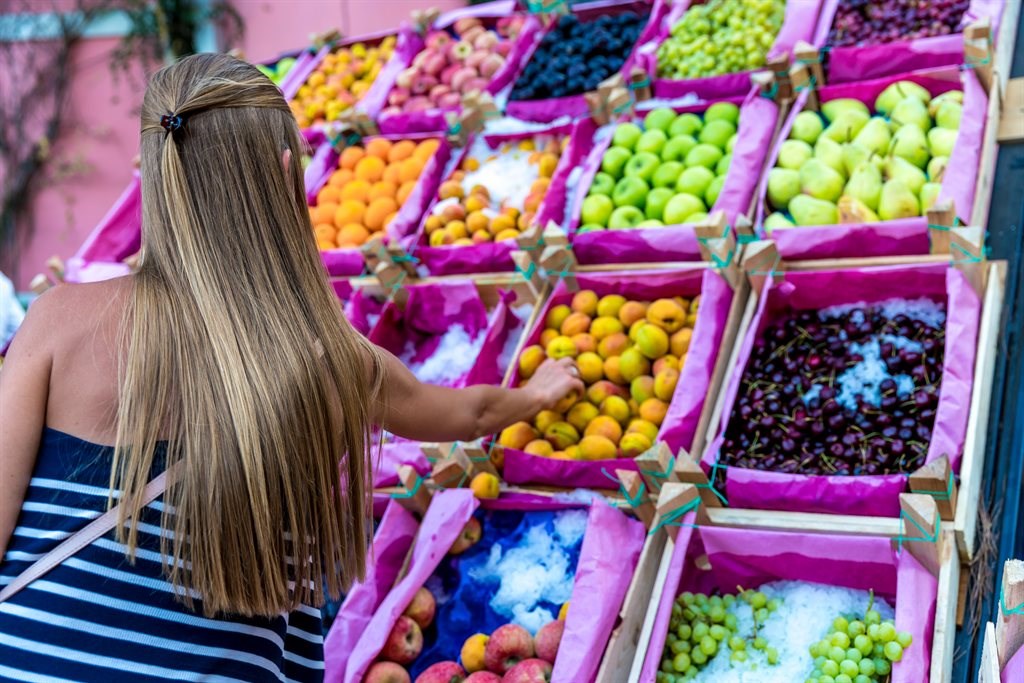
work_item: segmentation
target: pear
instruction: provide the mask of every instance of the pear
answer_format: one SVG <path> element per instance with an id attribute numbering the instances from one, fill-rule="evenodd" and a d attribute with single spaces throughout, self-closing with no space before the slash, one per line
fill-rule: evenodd
<path id="1" fill-rule="evenodd" d="M 934 205 L 941 189 L 941 183 L 929 182 L 922 186 L 919 195 L 922 215 L 924 213 Z"/>
<path id="2" fill-rule="evenodd" d="M 824 125 L 818 113 L 811 111 L 801 111 L 795 118 L 788 138 L 804 141 L 809 144 L 814 144 L 824 129 Z"/>
<path id="3" fill-rule="evenodd" d="M 878 114 L 888 115 L 901 100 L 911 96 L 920 100 L 922 104 L 927 104 L 931 99 L 930 91 L 911 81 L 898 81 L 886 87 L 876 100 L 874 109 Z"/>
<path id="4" fill-rule="evenodd" d="M 840 224 L 857 223 L 870 223 L 879 221 L 878 215 L 857 198 L 847 195 L 843 195 L 840 199 L 837 205 Z"/>
<path id="5" fill-rule="evenodd" d="M 883 186 L 879 206 L 878 216 L 883 220 L 890 220 L 909 217 L 915 217 L 920 215 L 919 203 L 916 194 L 908 188 L 906 184 L 900 179 L 890 179 Z"/>
<path id="6" fill-rule="evenodd" d="M 887 159 L 886 170 L 886 175 L 887 179 L 900 179 L 911 191 L 916 194 L 927 180 L 925 174 L 916 166 L 899 157 L 891 157 Z"/>
<path id="7" fill-rule="evenodd" d="M 844 166 L 848 177 L 862 163 L 872 157 L 872 151 L 864 146 L 855 141 L 842 145 L 842 153 Z"/>
<path id="8" fill-rule="evenodd" d="M 912 124 L 918 126 L 925 134 L 933 125 L 925 104 L 915 97 L 909 97 L 900 101 L 893 110 L 890 116 L 890 126 L 894 131 L 905 125 Z"/>
<path id="9" fill-rule="evenodd" d="M 949 159 L 945 156 L 934 156 L 929 162 L 926 169 L 928 179 L 932 182 L 940 182 L 944 174 Z"/>
<path id="10" fill-rule="evenodd" d="M 792 228 L 796 225 L 783 214 L 778 212 L 773 212 L 765 218 L 764 225 L 766 234 L 770 236 L 773 230 L 777 229 Z"/>
<path id="11" fill-rule="evenodd" d="M 848 109 L 840 112 L 837 116 L 823 132 L 823 135 L 837 142 L 842 143 L 851 141 L 861 130 L 868 121 L 870 116 L 859 110 L 853 109 Z"/>
<path id="12" fill-rule="evenodd" d="M 835 225 L 838 221 L 838 214 L 836 205 L 829 201 L 819 199 L 806 195 L 801 194 L 793 198 L 790 202 L 789 211 L 796 225 L 800 226 L 821 225 Z"/>
<path id="13" fill-rule="evenodd" d="M 844 177 L 832 168 L 816 158 L 806 162 L 800 169 L 799 174 L 802 192 L 816 198 L 834 202 L 841 196 L 845 182 Z"/>
<path id="14" fill-rule="evenodd" d="M 892 135 L 885 119 L 878 117 L 872 117 L 864 126 L 853 140 L 853 143 L 861 146 L 877 154 L 882 155 L 887 153 L 891 140 Z"/>
<path id="15" fill-rule="evenodd" d="M 928 131 L 927 139 L 930 153 L 933 157 L 938 156 L 950 156 L 957 138 L 958 131 L 945 128 L 934 128 Z"/>
<path id="16" fill-rule="evenodd" d="M 883 181 L 881 172 L 872 162 L 863 163 L 854 170 L 844 190 L 844 194 L 860 201 L 873 211 L 877 211 L 880 198 Z"/>
<path id="17" fill-rule="evenodd" d="M 952 90 L 940 94 L 933 98 L 928 104 L 929 115 L 936 119 L 940 107 L 946 102 L 953 102 L 962 104 L 963 100 L 963 92 L 959 90 Z"/>
<path id="18" fill-rule="evenodd" d="M 800 173 L 796 170 L 781 168 L 774 168 L 769 173 L 767 188 L 768 199 L 772 207 L 778 210 L 785 210 L 791 199 L 800 193 Z"/>
<path id="19" fill-rule="evenodd" d="M 939 107 L 935 116 L 936 125 L 943 129 L 958 130 L 960 123 L 962 112 L 962 104 L 947 98 Z"/>
<path id="20" fill-rule="evenodd" d="M 798 140 L 787 140 L 782 143 L 778 157 L 777 165 L 783 168 L 798 170 L 807 161 L 813 157 L 813 149 L 808 143 Z"/>
<path id="21" fill-rule="evenodd" d="M 819 138 L 814 148 L 814 156 L 839 173 L 846 179 L 847 173 L 843 160 L 843 146 L 827 137 Z"/>
<path id="22" fill-rule="evenodd" d="M 821 105 L 821 109 L 822 113 L 829 122 L 834 121 L 842 111 L 851 110 L 856 110 L 861 112 L 866 115 L 870 115 L 868 108 L 862 101 L 851 98 L 840 98 L 826 102 Z"/>
<path id="23" fill-rule="evenodd" d="M 925 168 L 930 157 L 928 141 L 923 131 L 914 124 L 906 124 L 897 130 L 892 139 L 889 151 L 890 156 L 897 156 L 907 160 L 921 169 Z"/>

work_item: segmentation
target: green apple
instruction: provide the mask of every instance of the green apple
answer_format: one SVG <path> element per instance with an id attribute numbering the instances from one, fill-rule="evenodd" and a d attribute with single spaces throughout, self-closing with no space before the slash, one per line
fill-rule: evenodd
<path id="1" fill-rule="evenodd" d="M 724 149 L 732 135 L 736 134 L 736 127 L 731 122 L 723 120 L 707 121 L 697 140 L 701 143 L 713 145 L 720 149 Z"/>
<path id="2" fill-rule="evenodd" d="M 651 190 L 646 199 L 645 211 L 646 216 L 650 219 L 662 220 L 664 213 L 664 208 L 672 197 L 676 194 L 674 190 L 666 187 L 658 187 Z"/>
<path id="3" fill-rule="evenodd" d="M 661 130 L 667 134 L 677 115 L 673 109 L 661 107 L 652 110 L 645 116 L 643 125 L 646 130 Z"/>
<path id="4" fill-rule="evenodd" d="M 720 102 L 711 105 L 704 113 L 704 119 L 705 125 L 709 122 L 716 120 L 724 120 L 735 125 L 738 121 L 740 111 L 737 105 L 727 102 Z"/>
<path id="5" fill-rule="evenodd" d="M 766 234 L 771 235 L 773 230 L 778 229 L 795 227 L 795 224 L 791 221 L 783 214 L 778 212 L 775 212 L 766 217 L 764 224 Z"/>
<path id="6" fill-rule="evenodd" d="M 581 234 L 591 232 L 601 231 L 605 229 L 603 225 L 593 224 L 584 224 L 577 228 L 577 234 Z"/>
<path id="7" fill-rule="evenodd" d="M 609 220 L 608 225 L 608 229 L 618 229 L 633 228 L 646 219 L 645 213 L 635 206 L 621 206 L 613 211 Z"/>
<path id="8" fill-rule="evenodd" d="M 655 219 L 648 219 L 643 221 L 642 221 L 635 226 L 637 228 L 657 228 L 664 227 L 664 223 L 662 221 Z"/>
<path id="9" fill-rule="evenodd" d="M 714 169 L 718 162 L 724 155 L 722 151 L 719 147 L 702 143 L 692 149 L 686 156 L 685 163 L 688 168 L 698 166 L 702 166 L 710 169 Z"/>
<path id="10" fill-rule="evenodd" d="M 676 192 L 686 193 L 698 197 L 702 197 L 715 177 L 715 174 L 707 168 L 702 166 L 695 166 L 685 170 L 678 178 L 675 186 Z"/>
<path id="11" fill-rule="evenodd" d="M 605 195 L 593 195 L 584 199 L 581 209 L 581 219 L 582 223 L 602 226 L 606 225 L 612 212 L 615 208 L 612 199 Z"/>
<path id="12" fill-rule="evenodd" d="M 704 199 L 707 206 L 713 208 L 716 201 L 726 180 L 726 175 L 719 175 L 712 180 L 704 194 Z"/>
<path id="13" fill-rule="evenodd" d="M 612 195 L 612 201 L 616 207 L 631 206 L 638 208 L 643 208 L 646 198 L 650 190 L 649 185 L 641 178 L 634 176 L 629 176 L 624 178 L 617 183 Z"/>
<path id="14" fill-rule="evenodd" d="M 716 175 L 723 175 L 728 172 L 732 157 L 732 153 L 728 153 L 720 159 L 716 165 L 715 170 Z"/>
<path id="15" fill-rule="evenodd" d="M 705 212 L 696 212 L 686 217 L 682 222 L 684 224 L 695 225 L 704 222 L 708 218 L 708 214 Z"/>
<path id="16" fill-rule="evenodd" d="M 608 174 L 603 172 L 599 172 L 595 174 L 587 196 L 598 194 L 610 196 L 615 187 L 615 178 Z"/>
<path id="17" fill-rule="evenodd" d="M 820 115 L 816 112 L 812 111 L 801 111 L 795 118 L 789 136 L 790 139 L 800 140 L 812 145 L 817 141 L 824 129 L 824 125 Z"/>
<path id="18" fill-rule="evenodd" d="M 693 195 L 685 193 L 679 193 L 672 197 L 665 207 L 662 221 L 669 225 L 678 225 L 683 224 L 688 217 L 695 213 L 706 211 L 706 207 L 701 199 Z"/>
<path id="19" fill-rule="evenodd" d="M 653 187 L 658 188 L 670 187 L 674 186 L 680 174 L 685 170 L 685 166 L 679 161 L 668 161 L 659 165 L 652 177 L 651 182 Z"/>
<path id="20" fill-rule="evenodd" d="M 810 145 L 802 141 L 796 140 L 787 140 L 782 143 L 778 156 L 777 165 L 780 167 L 792 170 L 799 170 L 802 165 L 813 157 L 814 151 Z"/>
<path id="21" fill-rule="evenodd" d="M 700 132 L 703 127 L 703 122 L 698 115 L 691 113 L 683 113 L 676 117 L 670 126 L 668 132 L 669 137 L 674 137 L 682 135 L 694 135 Z"/>
<path id="22" fill-rule="evenodd" d="M 732 154 L 738 135 L 738 133 L 732 135 L 727 142 L 725 148 L 725 152 Z"/>
<path id="23" fill-rule="evenodd" d="M 601 167 L 602 171 L 616 179 L 621 178 L 625 166 L 632 156 L 630 151 L 620 147 L 613 146 L 607 149 L 603 156 Z"/>
<path id="24" fill-rule="evenodd" d="M 656 154 L 648 152 L 637 152 L 629 160 L 626 164 L 624 170 L 625 177 L 639 177 L 645 181 L 650 182 L 659 166 L 660 160 Z"/>
<path id="25" fill-rule="evenodd" d="M 615 130 L 613 135 L 612 142 L 613 146 L 632 151 L 643 133 L 643 130 L 636 123 L 624 123 L 618 125 Z"/>
<path id="26" fill-rule="evenodd" d="M 667 134 L 664 131 L 657 129 L 645 131 L 637 142 L 635 148 L 635 152 L 648 152 L 656 155 L 660 153 L 668 140 Z"/>
<path id="27" fill-rule="evenodd" d="M 661 157 L 663 161 L 670 161 L 683 160 L 688 153 L 697 145 L 697 140 L 692 136 L 688 134 L 683 134 L 672 137 L 668 140 L 661 151 Z"/>

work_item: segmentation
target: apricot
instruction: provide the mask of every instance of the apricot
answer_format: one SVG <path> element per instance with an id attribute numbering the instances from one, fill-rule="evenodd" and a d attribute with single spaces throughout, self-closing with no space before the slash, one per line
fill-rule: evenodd
<path id="1" fill-rule="evenodd" d="M 631 416 L 629 405 L 627 401 L 620 396 L 610 396 L 603 401 L 599 407 L 602 415 L 606 415 L 614 419 L 621 424 L 627 424 Z"/>
<path id="2" fill-rule="evenodd" d="M 620 385 L 627 384 L 621 373 L 620 364 L 621 359 L 620 356 L 613 356 L 605 359 L 603 366 L 603 372 L 606 377 L 613 382 Z"/>
<path id="3" fill-rule="evenodd" d="M 590 334 L 599 342 L 610 335 L 624 331 L 620 321 L 616 317 L 608 316 L 601 316 L 593 320 L 590 329 Z"/>
<path id="4" fill-rule="evenodd" d="M 652 398 L 643 402 L 640 406 L 640 417 L 645 420 L 659 426 L 661 425 L 667 412 L 668 407 L 668 403 L 656 398 Z"/>
<path id="5" fill-rule="evenodd" d="M 448 232 L 442 229 L 434 232 L 435 233 L 430 234 L 428 243 L 432 247 L 441 247 L 450 244 L 454 241 Z"/>
<path id="6" fill-rule="evenodd" d="M 545 457 L 550 457 L 554 451 L 554 449 L 548 441 L 541 439 L 530 441 L 524 448 L 524 452 L 534 455 Z"/>
<path id="7" fill-rule="evenodd" d="M 444 227 L 444 222 L 442 217 L 435 214 L 427 217 L 424 224 L 425 231 L 429 235 Z"/>
<path id="8" fill-rule="evenodd" d="M 448 222 L 444 229 L 454 240 L 456 240 L 468 237 L 469 233 L 466 224 L 462 221 L 457 220 Z"/>
<path id="9" fill-rule="evenodd" d="M 333 224 L 318 224 L 314 226 L 314 235 L 318 241 L 332 242 L 336 239 L 337 231 Z"/>
<path id="10" fill-rule="evenodd" d="M 540 344 L 546 349 L 550 342 L 559 336 L 558 329 L 546 329 L 542 331 L 539 341 Z"/>
<path id="11" fill-rule="evenodd" d="M 546 347 L 546 352 L 549 358 L 556 359 L 567 357 L 576 357 L 578 353 L 575 345 L 570 338 L 563 335 L 561 335 L 554 338 Z"/>
<path id="12" fill-rule="evenodd" d="M 487 472 L 481 472 L 474 477 L 470 484 L 470 488 L 475 496 L 479 499 L 494 499 L 498 497 L 500 493 L 500 483 L 498 479 L 494 474 Z"/>
<path id="13" fill-rule="evenodd" d="M 572 310 L 586 315 L 592 318 L 596 314 L 598 298 L 595 292 L 591 290 L 581 290 L 574 295 L 570 306 Z"/>
<path id="14" fill-rule="evenodd" d="M 358 200 L 348 199 L 343 201 L 335 212 L 333 218 L 334 224 L 339 227 L 352 223 L 362 223 L 364 219 L 366 208 L 365 204 Z"/>
<path id="15" fill-rule="evenodd" d="M 578 431 L 583 432 L 592 421 L 600 415 L 598 408 L 589 402 L 584 401 L 578 403 L 571 408 L 566 416 L 566 421 L 575 427 Z"/>
<path id="16" fill-rule="evenodd" d="M 597 307 L 597 315 L 602 316 L 617 317 L 619 311 L 626 302 L 625 297 L 615 294 L 603 296 L 598 302 Z"/>
<path id="17" fill-rule="evenodd" d="M 585 460 L 604 460 L 614 458 L 617 454 L 617 448 L 615 444 L 603 436 L 598 435 L 584 436 L 579 445 L 580 459 Z"/>
<path id="18" fill-rule="evenodd" d="M 679 369 L 679 359 L 674 355 L 668 354 L 663 356 L 655 361 L 652 366 L 652 373 L 656 376 L 665 369 L 668 368 Z"/>
<path id="19" fill-rule="evenodd" d="M 654 393 L 656 398 L 667 402 L 671 400 L 676 388 L 680 374 L 678 370 L 671 368 L 666 368 L 660 373 L 656 375 L 654 382 Z"/>
<path id="20" fill-rule="evenodd" d="M 485 670 L 485 649 L 489 639 L 488 634 L 478 633 L 466 639 L 460 651 L 460 658 L 463 666 L 467 672 L 471 673 Z"/>
<path id="21" fill-rule="evenodd" d="M 636 341 L 637 335 L 641 327 L 647 324 L 649 324 L 646 319 L 635 321 L 630 327 L 628 331 L 628 337 L 631 342 L 635 343 Z"/>
<path id="22" fill-rule="evenodd" d="M 651 323 L 657 325 L 669 333 L 673 333 L 682 328 L 686 321 L 686 310 L 676 301 L 672 299 L 659 299 L 654 302 L 648 307 L 646 315 L 647 320 Z"/>
<path id="23" fill-rule="evenodd" d="M 630 384 L 630 395 L 638 404 L 642 403 L 649 398 L 655 398 L 655 378 L 648 375 L 642 375 L 634 378 Z"/>
<path id="24" fill-rule="evenodd" d="M 635 301 L 628 301 L 618 310 L 618 318 L 623 325 L 628 328 L 636 321 L 642 319 L 646 316 L 647 305 L 641 302 Z"/>
<path id="25" fill-rule="evenodd" d="M 572 445 L 566 448 L 564 452 L 564 459 L 571 460 L 576 460 L 580 459 L 580 447 L 577 443 L 576 445 Z"/>
<path id="26" fill-rule="evenodd" d="M 603 370 L 603 360 L 596 353 L 590 352 L 583 352 L 577 358 L 577 366 L 580 374 L 580 378 L 586 384 L 592 384 L 602 379 L 604 375 Z"/>
<path id="27" fill-rule="evenodd" d="M 351 223 L 343 226 L 337 233 L 337 244 L 341 247 L 352 247 L 361 246 L 369 239 L 370 233 L 364 226 L 357 223 Z"/>
<path id="28" fill-rule="evenodd" d="M 566 319 L 572 312 L 568 305 L 556 305 L 549 310 L 546 316 L 545 320 L 546 328 L 559 330 Z"/>
<path id="29" fill-rule="evenodd" d="M 354 174 L 352 170 L 343 168 L 337 170 L 332 173 L 328 180 L 327 184 L 340 190 L 349 182 L 354 179 Z"/>
<path id="30" fill-rule="evenodd" d="M 517 450 L 522 450 L 527 444 L 535 439 L 539 436 L 538 432 L 527 422 L 518 422 L 503 430 L 499 436 L 499 445 Z"/>
<path id="31" fill-rule="evenodd" d="M 633 434 L 641 434 L 647 437 L 650 442 L 653 442 L 656 438 L 659 430 L 657 425 L 640 418 L 637 418 L 630 421 L 626 430 L 626 435 Z"/>
<path id="32" fill-rule="evenodd" d="M 464 205 L 468 213 L 481 212 L 488 207 L 488 203 L 486 199 L 479 195 L 471 195 L 464 200 Z"/>
<path id="33" fill-rule="evenodd" d="M 402 140 L 393 144 L 387 154 L 387 160 L 391 163 L 402 161 L 412 156 L 416 148 L 416 143 L 410 140 Z"/>
<path id="34" fill-rule="evenodd" d="M 599 415 L 592 419 L 583 431 L 584 436 L 598 435 L 604 437 L 617 444 L 622 437 L 623 433 L 621 426 L 614 417 L 607 415 Z"/>
<path id="35" fill-rule="evenodd" d="M 554 410 L 560 414 L 565 414 L 576 404 L 580 397 L 577 392 L 573 391 L 568 394 L 558 401 L 553 407 Z"/>
<path id="36" fill-rule="evenodd" d="M 439 198 L 443 200 L 453 198 L 462 199 L 464 196 L 464 191 L 460 182 L 449 180 L 441 184 L 438 194 Z"/>
<path id="37" fill-rule="evenodd" d="M 627 382 L 631 382 L 636 378 L 640 376 L 649 374 L 650 370 L 650 361 L 635 347 L 630 347 L 621 354 L 620 359 L 619 368 L 623 378 Z"/>
<path id="38" fill-rule="evenodd" d="M 340 203 L 341 197 L 339 188 L 328 185 L 320 190 L 317 195 L 317 203 L 320 204 L 327 202 Z"/>
<path id="39" fill-rule="evenodd" d="M 562 335 L 570 337 L 576 334 L 586 333 L 590 326 L 591 321 L 590 317 L 585 314 L 577 312 L 572 312 L 565 318 L 560 326 L 560 330 Z"/>
<path id="40" fill-rule="evenodd" d="M 487 231 L 480 230 L 472 233 L 471 237 L 473 244 L 478 244 L 487 243 L 492 241 L 492 237 Z"/>
<path id="41" fill-rule="evenodd" d="M 590 386 L 587 391 L 587 400 L 596 406 L 601 405 L 606 398 L 614 396 L 623 397 L 626 395 L 625 390 L 612 382 L 607 380 L 602 380 Z"/>
<path id="42" fill-rule="evenodd" d="M 399 163 L 399 170 L 398 179 L 400 183 L 403 183 L 417 180 L 423 171 L 424 162 L 414 156 Z"/>
<path id="43" fill-rule="evenodd" d="M 588 333 L 581 333 L 573 335 L 570 337 L 580 353 L 594 353 L 597 349 L 597 341 Z"/>
<path id="44" fill-rule="evenodd" d="M 531 345 L 522 350 L 519 361 L 519 376 L 524 379 L 529 379 L 540 365 L 544 361 L 546 357 L 544 349 L 538 345 Z"/>
<path id="45" fill-rule="evenodd" d="M 619 446 L 623 456 L 629 458 L 634 458 L 649 450 L 652 446 L 652 442 L 645 434 L 637 433 L 631 433 L 623 436 Z"/>
<path id="46" fill-rule="evenodd" d="M 499 242 L 514 239 L 519 235 L 519 231 L 515 229 L 506 229 L 494 235 L 494 241 Z"/>
<path id="47" fill-rule="evenodd" d="M 334 222 L 334 216 L 340 205 L 329 202 L 318 204 L 318 206 L 311 209 L 311 219 L 314 224 L 330 224 Z"/>
<path id="48" fill-rule="evenodd" d="M 558 163 L 558 156 L 550 153 L 546 153 L 540 158 L 539 169 L 539 173 L 541 177 L 549 178 L 553 175 Z"/>
<path id="49" fill-rule="evenodd" d="M 508 230 L 516 230 L 515 219 L 512 218 L 506 215 L 499 215 L 490 220 L 489 229 L 492 235 L 496 235 Z"/>
<path id="50" fill-rule="evenodd" d="M 673 334 L 670 338 L 670 350 L 673 355 L 681 358 L 687 353 L 692 339 L 693 329 L 684 327 Z"/>
<path id="51" fill-rule="evenodd" d="M 664 330 L 657 326 L 652 324 L 647 324 L 640 327 L 637 332 L 636 347 L 644 356 L 651 360 L 656 359 L 666 354 L 669 349 L 669 336 Z"/>
<path id="52" fill-rule="evenodd" d="M 402 183 L 398 188 L 395 198 L 399 205 L 404 205 L 406 201 L 416 186 L 416 181 L 408 181 Z"/>
<path id="53" fill-rule="evenodd" d="M 572 425 L 563 421 L 554 423 L 544 432 L 544 436 L 553 446 L 557 450 L 563 450 L 579 442 L 579 433 Z"/>
<path id="54" fill-rule="evenodd" d="M 382 161 L 386 161 L 392 145 L 391 141 L 386 138 L 374 138 L 365 142 L 365 148 L 367 154 L 375 157 Z"/>
<path id="55" fill-rule="evenodd" d="M 425 160 L 436 152 L 440 145 L 440 141 L 435 138 L 431 138 L 422 141 L 418 144 L 413 154 L 414 157 L 418 157 Z"/>
<path id="56" fill-rule="evenodd" d="M 541 410 L 534 418 L 534 425 L 542 434 L 550 425 L 563 420 L 562 414 L 553 410 Z"/>
<path id="57" fill-rule="evenodd" d="M 393 183 L 397 185 L 403 185 L 401 177 L 401 166 L 400 162 L 388 164 L 385 170 L 381 180 Z"/>
<path id="58" fill-rule="evenodd" d="M 489 218 L 481 211 L 470 211 L 467 215 L 466 220 L 466 224 L 470 232 L 487 231 L 489 224 Z"/>
<path id="59" fill-rule="evenodd" d="M 630 344 L 629 338 L 623 332 L 617 332 L 608 335 L 599 341 L 598 346 L 598 352 L 603 358 L 608 359 L 614 356 L 619 356 Z"/>
<path id="60" fill-rule="evenodd" d="M 356 146 L 345 147 L 340 156 L 338 164 L 341 169 L 354 169 L 357 163 L 365 156 L 365 152 L 362 147 Z"/>

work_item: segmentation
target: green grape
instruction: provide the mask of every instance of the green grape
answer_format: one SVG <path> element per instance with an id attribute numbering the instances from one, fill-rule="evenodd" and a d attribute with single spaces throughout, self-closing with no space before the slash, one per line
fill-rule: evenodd
<path id="1" fill-rule="evenodd" d="M 879 612 L 873 609 L 867 611 L 864 621 L 867 625 L 874 624 L 881 624 L 881 617 Z"/>
<path id="2" fill-rule="evenodd" d="M 709 635 L 715 640 L 720 642 L 726 639 L 728 635 L 728 630 L 723 626 L 719 624 L 715 624 L 710 627 L 709 631 Z"/>
<path id="3" fill-rule="evenodd" d="M 885 644 L 884 649 L 885 658 L 892 662 L 897 662 L 902 659 L 903 649 L 898 642 L 890 641 Z"/>
<path id="4" fill-rule="evenodd" d="M 839 672 L 852 678 L 859 674 L 859 667 L 857 663 L 847 659 L 839 664 Z"/>
<path id="5" fill-rule="evenodd" d="M 717 624 L 721 623 L 724 621 L 726 613 L 723 605 L 719 604 L 716 604 L 711 606 L 709 613 L 710 619 Z"/>
<path id="6" fill-rule="evenodd" d="M 873 646 L 873 643 L 870 637 L 861 633 L 854 638 L 854 646 L 862 655 L 866 656 L 871 654 Z"/>
<path id="7" fill-rule="evenodd" d="M 713 656 L 717 651 L 719 642 L 709 635 L 702 638 L 699 645 L 701 651 L 709 657 Z"/>
<path id="8" fill-rule="evenodd" d="M 862 658 L 858 663 L 860 674 L 870 677 L 874 675 L 876 671 L 874 659 L 866 658 Z"/>
<path id="9" fill-rule="evenodd" d="M 822 672 L 827 675 L 833 676 L 837 675 L 840 671 L 840 667 L 838 662 L 830 659 L 823 664 L 821 668 Z"/>
<path id="10" fill-rule="evenodd" d="M 837 646 L 831 646 L 828 652 L 828 658 L 837 663 L 843 661 L 845 658 L 846 654 L 844 649 Z"/>
<path id="11" fill-rule="evenodd" d="M 691 636 L 692 632 L 691 626 L 688 624 L 681 624 L 676 631 L 679 638 L 685 640 L 689 640 Z"/>
<path id="12" fill-rule="evenodd" d="M 878 640 L 878 636 L 879 624 L 871 624 L 867 626 L 867 636 L 873 641 Z"/>
<path id="13" fill-rule="evenodd" d="M 778 598 L 773 598 L 768 601 L 767 607 L 770 612 L 776 612 L 783 602 Z"/>
<path id="14" fill-rule="evenodd" d="M 835 683 L 835 679 L 830 675 L 824 674 L 818 678 L 818 683 Z"/>
<path id="15" fill-rule="evenodd" d="M 692 627 L 692 640 L 698 641 L 709 634 L 710 626 L 704 622 L 699 622 Z"/>
<path id="16" fill-rule="evenodd" d="M 883 643 L 888 643 L 895 640 L 896 636 L 896 632 L 894 626 L 889 622 L 880 624 L 878 632 L 879 638 Z"/>
<path id="17" fill-rule="evenodd" d="M 707 655 L 700 649 L 692 650 L 691 657 L 692 662 L 698 666 L 704 665 L 708 660 Z"/>
<path id="18" fill-rule="evenodd" d="M 672 664 L 672 660 L 667 658 L 666 658 L 661 661 L 661 670 L 667 673 L 674 671 Z"/>
<path id="19" fill-rule="evenodd" d="M 732 607 L 735 603 L 735 596 L 731 594 L 726 594 L 723 599 L 724 604 L 728 607 Z"/>
<path id="20" fill-rule="evenodd" d="M 860 674 L 854 678 L 854 683 L 872 683 L 871 677 L 861 674 Z"/>
<path id="21" fill-rule="evenodd" d="M 754 649 L 760 650 L 764 650 L 767 646 L 767 640 L 762 636 L 758 636 L 754 638 L 752 645 L 753 645 Z"/>
<path id="22" fill-rule="evenodd" d="M 755 611 L 755 618 L 758 623 L 762 624 L 767 621 L 767 620 L 770 615 L 767 609 L 763 607 L 760 608 Z"/>
<path id="23" fill-rule="evenodd" d="M 833 625 L 833 629 L 836 631 L 846 632 L 849 625 L 849 623 L 847 619 L 841 616 L 834 618 Z"/>
<path id="24" fill-rule="evenodd" d="M 911 645 L 912 641 L 912 635 L 907 632 L 898 632 L 896 636 L 896 641 L 905 649 Z"/>
<path id="25" fill-rule="evenodd" d="M 854 648 L 848 648 L 846 654 L 846 659 L 856 664 L 860 662 L 863 658 L 863 654 L 858 649 Z"/>
<path id="26" fill-rule="evenodd" d="M 835 683 L 853 683 L 853 679 L 849 676 L 845 674 L 841 674 L 835 677 Z"/>
<path id="27" fill-rule="evenodd" d="M 856 620 L 849 623 L 847 630 L 848 635 L 852 638 L 866 633 L 866 626 L 863 621 Z"/>
<path id="28" fill-rule="evenodd" d="M 767 605 L 767 598 L 764 593 L 760 592 L 755 592 L 750 601 L 752 608 L 759 610 Z"/>
<path id="29" fill-rule="evenodd" d="M 891 665 L 888 660 L 881 658 L 875 658 L 874 660 L 876 675 L 883 676 L 887 676 L 891 671 Z"/>
<path id="30" fill-rule="evenodd" d="M 765 650 L 767 660 L 770 665 L 774 665 L 778 663 L 779 655 L 777 649 L 773 647 L 767 647 Z"/>
<path id="31" fill-rule="evenodd" d="M 681 673 L 686 671 L 690 667 L 691 663 L 690 656 L 684 652 L 679 652 L 672 661 L 672 665 L 674 670 Z"/>
<path id="32" fill-rule="evenodd" d="M 724 622 L 727 629 L 734 631 L 738 629 L 738 623 L 736 615 L 731 613 L 726 615 Z"/>
<path id="33" fill-rule="evenodd" d="M 842 631 L 836 631 L 831 637 L 831 645 L 845 649 L 849 647 L 850 643 L 849 635 Z"/>
<path id="34" fill-rule="evenodd" d="M 733 651 L 738 651 L 746 649 L 746 642 L 743 638 L 733 635 L 735 636 L 730 637 L 728 641 L 729 648 Z"/>
<path id="35" fill-rule="evenodd" d="M 673 654 L 673 655 L 677 655 L 681 653 L 685 653 L 690 651 L 690 645 L 689 641 L 683 640 L 676 640 L 675 642 L 670 644 L 669 648 Z"/>
<path id="36" fill-rule="evenodd" d="M 730 656 L 730 661 L 734 663 L 741 663 L 747 661 L 748 656 L 746 651 L 742 650 L 732 652 Z"/>

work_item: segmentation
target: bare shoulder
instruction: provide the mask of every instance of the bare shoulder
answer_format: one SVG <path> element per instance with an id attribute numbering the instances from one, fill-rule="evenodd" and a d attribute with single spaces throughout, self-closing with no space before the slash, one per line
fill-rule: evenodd
<path id="1" fill-rule="evenodd" d="M 76 284 L 66 283 L 52 288 L 31 303 L 22 329 L 18 333 L 59 346 L 62 342 L 75 339 L 84 334 L 94 333 L 98 328 L 107 328 L 107 321 L 120 320 L 131 284 L 131 276 L 101 282 Z"/>

